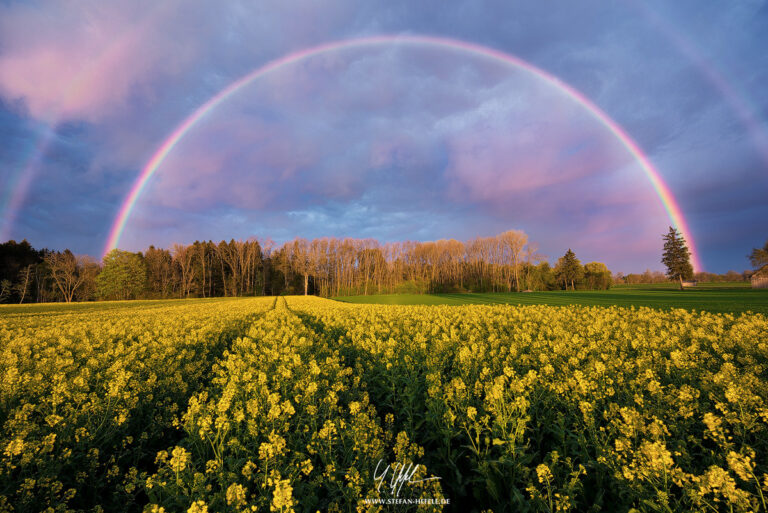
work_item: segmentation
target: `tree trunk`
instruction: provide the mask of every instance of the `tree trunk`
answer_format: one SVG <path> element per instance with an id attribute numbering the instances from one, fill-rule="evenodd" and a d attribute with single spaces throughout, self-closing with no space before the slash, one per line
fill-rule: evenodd
<path id="1" fill-rule="evenodd" d="M 29 278 L 31 267 L 31 265 L 27 267 L 27 269 L 25 279 L 23 287 L 21 291 L 21 298 L 19 304 L 23 303 L 23 301 L 26 295 L 27 289 L 29 285 Z"/>
<path id="2" fill-rule="evenodd" d="M 202 285 L 201 289 L 203 298 L 207 297 L 206 296 L 206 274 L 205 259 L 205 255 L 203 252 L 202 261 Z"/>
<path id="3" fill-rule="evenodd" d="M 224 262 L 223 259 L 220 254 L 219 258 L 222 280 L 224 290 L 224 294 L 225 298 L 228 295 L 226 278 L 225 273 L 224 266 Z"/>
<path id="4" fill-rule="evenodd" d="M 515 264 L 514 273 L 515 282 L 516 292 L 520 292 L 519 278 L 517 264 Z"/>
<path id="5" fill-rule="evenodd" d="M 309 275 L 305 273 L 304 276 L 304 295 L 307 296 L 308 294 L 308 279 Z"/>
<path id="6" fill-rule="evenodd" d="M 681 291 L 684 290 L 682 276 L 680 273 L 679 277 L 680 289 Z"/>

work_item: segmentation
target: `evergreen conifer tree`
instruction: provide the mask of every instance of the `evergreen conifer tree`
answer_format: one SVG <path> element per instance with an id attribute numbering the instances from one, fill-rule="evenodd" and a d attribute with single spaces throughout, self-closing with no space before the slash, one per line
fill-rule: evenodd
<path id="1" fill-rule="evenodd" d="M 693 278 L 693 268 L 690 259 L 690 252 L 683 237 L 677 230 L 670 226 L 667 234 L 663 236 L 664 243 L 662 259 L 661 262 L 667 267 L 667 277 L 672 280 L 679 280 L 681 290 L 683 290 L 683 280 L 687 280 Z"/>

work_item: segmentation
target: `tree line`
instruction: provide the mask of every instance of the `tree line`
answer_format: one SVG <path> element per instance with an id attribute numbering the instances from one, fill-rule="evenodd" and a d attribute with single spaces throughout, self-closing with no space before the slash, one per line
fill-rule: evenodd
<path id="1" fill-rule="evenodd" d="M 656 284 L 669 282 L 669 278 L 662 271 L 653 271 L 647 269 L 642 273 L 632 273 L 624 274 L 620 272 L 613 275 L 613 284 Z M 755 271 L 747 270 L 740 272 L 732 270 L 722 274 L 706 272 L 695 272 L 692 278 L 699 282 L 746 282 Z"/>
<path id="2" fill-rule="evenodd" d="M 325 296 L 396 293 L 480 292 L 573 289 L 608 289 L 611 284 L 611 273 L 603 263 L 593 262 L 582 265 L 570 249 L 552 267 L 522 231 L 513 230 L 491 237 L 479 237 L 468 241 L 444 240 L 425 242 L 414 241 L 382 243 L 373 239 L 336 238 L 296 239 L 279 246 L 268 240 L 195 241 L 190 245 L 175 244 L 169 249 L 150 247 L 144 252 L 136 253 L 115 249 L 98 262 L 87 256 L 76 255 L 70 251 L 37 250 L 26 241 L 0 243 L 0 302 L 31 302 L 177 298 L 293 294 L 315 294 Z"/>
<path id="3" fill-rule="evenodd" d="M 755 270 L 746 270 L 741 273 L 731 270 L 723 274 L 718 274 L 700 271 L 695 273 L 690 261 L 690 252 L 682 235 L 671 226 L 668 233 L 661 237 L 665 241 L 661 261 L 667 269 L 666 274 L 657 271 L 653 272 L 648 270 L 641 274 L 625 274 L 619 273 L 613 277 L 614 283 L 625 284 L 651 284 L 662 283 L 672 280 L 679 280 L 681 287 L 683 280 L 694 280 L 700 282 L 732 282 L 749 281 L 751 276 L 760 269 L 768 267 L 768 240 L 763 248 L 753 248 L 751 252 L 747 257 Z"/>
<path id="4" fill-rule="evenodd" d="M 149 299 L 294 294 L 312 294 L 331 296 L 406 293 L 495 292 L 561 290 L 606 290 L 614 283 L 659 283 L 672 279 L 690 279 L 692 270 L 683 251 L 681 272 L 664 275 L 660 271 L 612 276 L 605 264 L 596 261 L 582 265 L 571 248 L 551 266 L 523 231 L 511 230 L 492 237 L 478 237 L 468 241 L 442 240 L 427 242 L 412 241 L 384 243 L 371 239 L 339 238 L 295 239 L 279 246 L 268 240 L 195 241 L 190 245 L 175 244 L 169 249 L 150 247 L 144 252 L 134 253 L 117 249 L 109 252 L 100 263 L 87 256 L 76 255 L 69 251 L 36 250 L 26 241 L 0 243 L 0 303 L 139 299 Z M 738 273 L 731 271 L 725 274 L 696 273 L 695 278 L 701 281 L 747 281 L 751 272 Z M 753 251 L 749 258 L 755 266 L 767 263 L 768 246 Z"/>

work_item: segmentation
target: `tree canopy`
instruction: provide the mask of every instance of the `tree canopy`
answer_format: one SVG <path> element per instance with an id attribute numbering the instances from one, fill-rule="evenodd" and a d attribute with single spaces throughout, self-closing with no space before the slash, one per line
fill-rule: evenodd
<path id="1" fill-rule="evenodd" d="M 755 269 L 759 269 L 764 266 L 768 265 L 768 240 L 762 248 L 753 248 L 753 249 L 749 256 L 750 262 Z"/>
<path id="2" fill-rule="evenodd" d="M 605 290 L 609 289 L 612 283 L 612 276 L 610 271 L 604 263 L 598 262 L 591 262 L 584 265 L 585 273 L 585 285 L 587 289 L 598 290 Z"/>
<path id="3" fill-rule="evenodd" d="M 146 287 L 147 279 L 147 269 L 143 258 L 138 254 L 117 249 L 113 249 L 103 258 L 103 269 L 96 279 L 97 294 L 100 299 L 132 299 L 140 297 Z"/>
<path id="4" fill-rule="evenodd" d="M 555 268 L 555 274 L 558 281 L 563 282 L 567 291 L 569 282 L 573 291 L 577 283 L 580 284 L 584 277 L 584 270 L 574 252 L 569 248 L 565 255 L 559 259 Z"/>

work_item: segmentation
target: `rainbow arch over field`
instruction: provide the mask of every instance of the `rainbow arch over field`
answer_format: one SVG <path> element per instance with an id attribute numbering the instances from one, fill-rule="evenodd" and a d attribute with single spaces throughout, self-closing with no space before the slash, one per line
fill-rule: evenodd
<path id="1" fill-rule="evenodd" d="M 624 147 L 640 165 L 664 207 L 672 225 L 679 230 L 687 242 L 691 253 L 693 267 L 697 272 L 704 269 L 694 239 L 677 201 L 658 171 L 625 130 L 587 97 L 555 76 L 513 55 L 470 42 L 440 37 L 417 35 L 381 35 L 335 41 L 296 51 L 266 63 L 231 83 L 214 95 L 183 120 L 159 146 L 142 170 L 122 204 L 112 224 L 104 249 L 104 254 L 117 247 L 132 211 L 144 188 L 179 141 L 205 116 L 250 83 L 272 72 L 305 59 L 339 50 L 371 46 L 392 45 L 404 45 L 452 49 L 499 62 L 530 73 L 539 79 L 555 87 L 582 106 L 591 116 L 605 127 Z"/>

